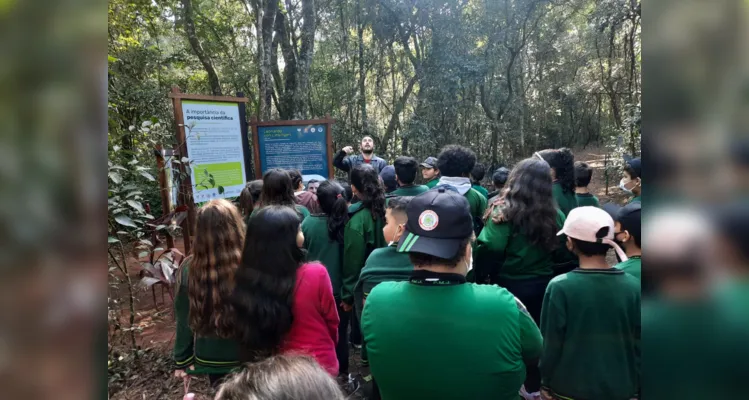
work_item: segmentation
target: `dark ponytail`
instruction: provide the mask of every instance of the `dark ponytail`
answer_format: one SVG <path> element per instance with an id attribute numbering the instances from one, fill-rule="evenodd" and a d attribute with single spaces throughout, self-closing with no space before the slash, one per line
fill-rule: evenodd
<path id="1" fill-rule="evenodd" d="M 539 154 L 555 171 L 556 177 L 565 193 L 574 193 L 575 189 L 574 168 L 574 155 L 570 149 L 566 148 L 561 148 L 559 149 L 549 149 L 539 152 Z"/>
<path id="2" fill-rule="evenodd" d="M 328 218 L 328 233 L 331 240 L 343 244 L 344 228 L 349 219 L 348 212 L 348 207 L 344 189 L 341 185 L 334 181 L 323 181 L 317 189 L 317 197 L 322 211 Z"/>
<path id="3" fill-rule="evenodd" d="M 367 208 L 371 211 L 373 219 L 385 219 L 385 195 L 383 187 L 381 186 L 378 174 L 372 165 L 363 164 L 354 168 L 351 174 L 351 183 L 359 192 L 363 207 Z"/>

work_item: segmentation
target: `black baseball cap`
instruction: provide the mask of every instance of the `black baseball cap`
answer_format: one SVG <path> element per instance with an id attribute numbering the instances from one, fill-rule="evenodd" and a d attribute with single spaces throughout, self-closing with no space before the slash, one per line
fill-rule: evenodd
<path id="1" fill-rule="evenodd" d="M 396 190 L 398 185 L 396 179 L 394 166 L 388 165 L 383 168 L 379 175 L 383 181 L 383 183 L 388 193 Z"/>
<path id="2" fill-rule="evenodd" d="M 397 246 L 398 252 L 413 253 L 422 253 L 445 259 L 450 259 L 456 256 L 460 250 L 460 245 L 473 234 L 473 225 L 468 201 L 457 192 L 438 187 L 413 198 L 409 204 L 406 211 L 408 219 L 405 230 Z"/>
<path id="3" fill-rule="evenodd" d="M 435 168 L 437 164 L 437 158 L 435 157 L 427 157 L 420 165 L 425 168 Z"/>
<path id="4" fill-rule="evenodd" d="M 641 177 L 641 158 L 633 158 L 625 154 L 624 158 L 625 162 L 635 173 L 637 177 Z"/>
<path id="5" fill-rule="evenodd" d="M 632 202 L 624 206 L 620 206 L 614 203 L 607 203 L 601 207 L 613 218 L 613 220 L 620 223 L 623 230 L 629 231 L 631 234 L 639 237 L 641 230 L 641 202 Z"/>

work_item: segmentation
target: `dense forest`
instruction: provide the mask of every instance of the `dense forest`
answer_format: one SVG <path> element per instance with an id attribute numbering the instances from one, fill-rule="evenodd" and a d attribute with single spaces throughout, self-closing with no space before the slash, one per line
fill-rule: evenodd
<path id="1" fill-rule="evenodd" d="M 264 120 L 333 117 L 333 147 L 357 146 L 364 133 L 374 137 L 377 154 L 392 162 L 397 155 L 436 156 L 442 147 L 455 142 L 471 147 L 486 166 L 508 165 L 543 148 L 595 146 L 610 155 L 607 168 L 615 168 L 620 153 L 640 153 L 641 56 L 641 15 L 638 0 L 112 0 L 108 4 L 108 143 L 109 391 L 125 397 L 164 398 L 179 392 L 179 381 L 163 379 L 172 373 L 168 345 L 163 339 L 153 352 L 149 345 L 158 332 L 173 336 L 164 295 L 173 296 L 174 275 L 184 257 L 178 248 L 184 209 L 162 214 L 158 178 L 166 185 L 165 165 L 189 164 L 191 160 L 178 156 L 159 160 L 160 150 L 176 146 L 172 105 L 168 95 L 174 85 L 187 94 L 246 95 L 248 115 Z M 216 184 L 208 173 L 192 182 Z M 175 175 L 175 187 L 187 176 L 184 172 Z"/>
<path id="2" fill-rule="evenodd" d="M 375 137 L 377 153 L 389 160 L 402 153 L 419 157 L 434 155 L 447 143 L 462 143 L 474 148 L 482 162 L 493 165 L 509 162 L 540 148 L 596 144 L 618 146 L 629 153 L 638 153 L 641 87 L 640 0 L 147 0 L 110 0 L 108 29 L 109 93 L 109 146 L 137 153 L 137 147 L 154 141 L 154 129 L 131 129 L 145 121 L 160 121 L 167 139 L 173 117 L 167 93 L 174 84 L 187 93 L 236 95 L 239 91 L 249 98 L 248 113 L 263 120 L 316 118 L 328 114 L 336 120 L 333 134 L 336 149 L 355 143 L 364 132 Z"/>

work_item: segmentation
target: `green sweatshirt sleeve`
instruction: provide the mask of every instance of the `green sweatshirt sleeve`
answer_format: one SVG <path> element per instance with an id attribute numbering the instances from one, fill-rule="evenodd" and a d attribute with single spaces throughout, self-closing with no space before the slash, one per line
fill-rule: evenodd
<path id="1" fill-rule="evenodd" d="M 510 233 L 509 223 L 495 223 L 489 218 L 474 244 L 473 255 L 476 282 L 484 282 L 489 278 L 496 275 L 501 267 L 504 263 L 505 255 L 505 250 L 508 244 Z"/>
<path id="2" fill-rule="evenodd" d="M 296 207 L 295 207 L 298 213 L 301 214 L 302 218 L 302 222 L 303 221 L 308 217 L 310 216 L 310 211 L 305 207 L 301 205 L 296 205 Z"/>
<path id="3" fill-rule="evenodd" d="M 523 304 L 516 298 L 516 302 L 519 310 L 519 324 L 520 332 L 522 357 L 527 365 L 533 365 L 537 364 L 538 360 L 542 353 L 543 347 L 543 339 L 540 330 L 532 318 Z"/>
<path id="4" fill-rule="evenodd" d="M 364 236 L 360 229 L 360 225 L 353 221 L 349 221 L 344 230 L 344 255 L 342 299 L 345 303 L 352 305 L 354 301 L 354 289 L 358 281 L 362 269 L 366 261 L 366 244 Z"/>
<path id="5" fill-rule="evenodd" d="M 544 338 L 543 351 L 539 364 L 542 385 L 548 385 L 555 372 L 556 366 L 561 356 L 564 339 L 565 328 L 566 324 L 566 312 L 563 306 L 563 292 L 556 290 L 553 282 L 548 285 L 543 302 L 541 320 L 541 332 Z"/>
<path id="6" fill-rule="evenodd" d="M 176 322 L 176 337 L 173 352 L 176 369 L 185 369 L 194 363 L 194 351 L 193 347 L 194 337 L 193 333 L 189 325 L 189 304 L 187 284 L 187 270 L 189 266 L 186 264 L 182 270 L 181 281 L 174 301 Z"/>
<path id="7" fill-rule="evenodd" d="M 482 194 L 479 199 L 478 212 L 478 216 L 482 218 L 488 206 L 488 193 L 485 188 L 484 191 L 487 194 Z"/>

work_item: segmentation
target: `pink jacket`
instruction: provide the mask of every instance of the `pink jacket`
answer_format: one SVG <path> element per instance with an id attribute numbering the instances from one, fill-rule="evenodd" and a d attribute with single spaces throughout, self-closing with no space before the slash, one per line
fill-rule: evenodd
<path id="1" fill-rule="evenodd" d="M 325 267 L 319 263 L 308 263 L 301 266 L 297 271 L 294 298 L 292 309 L 293 319 L 292 327 L 285 340 L 282 351 L 284 353 L 293 353 L 309 355 L 315 358 L 317 362 L 333 376 L 337 376 L 339 367 L 336 355 L 335 349 L 338 338 L 338 326 L 340 322 L 329 276 Z"/>

